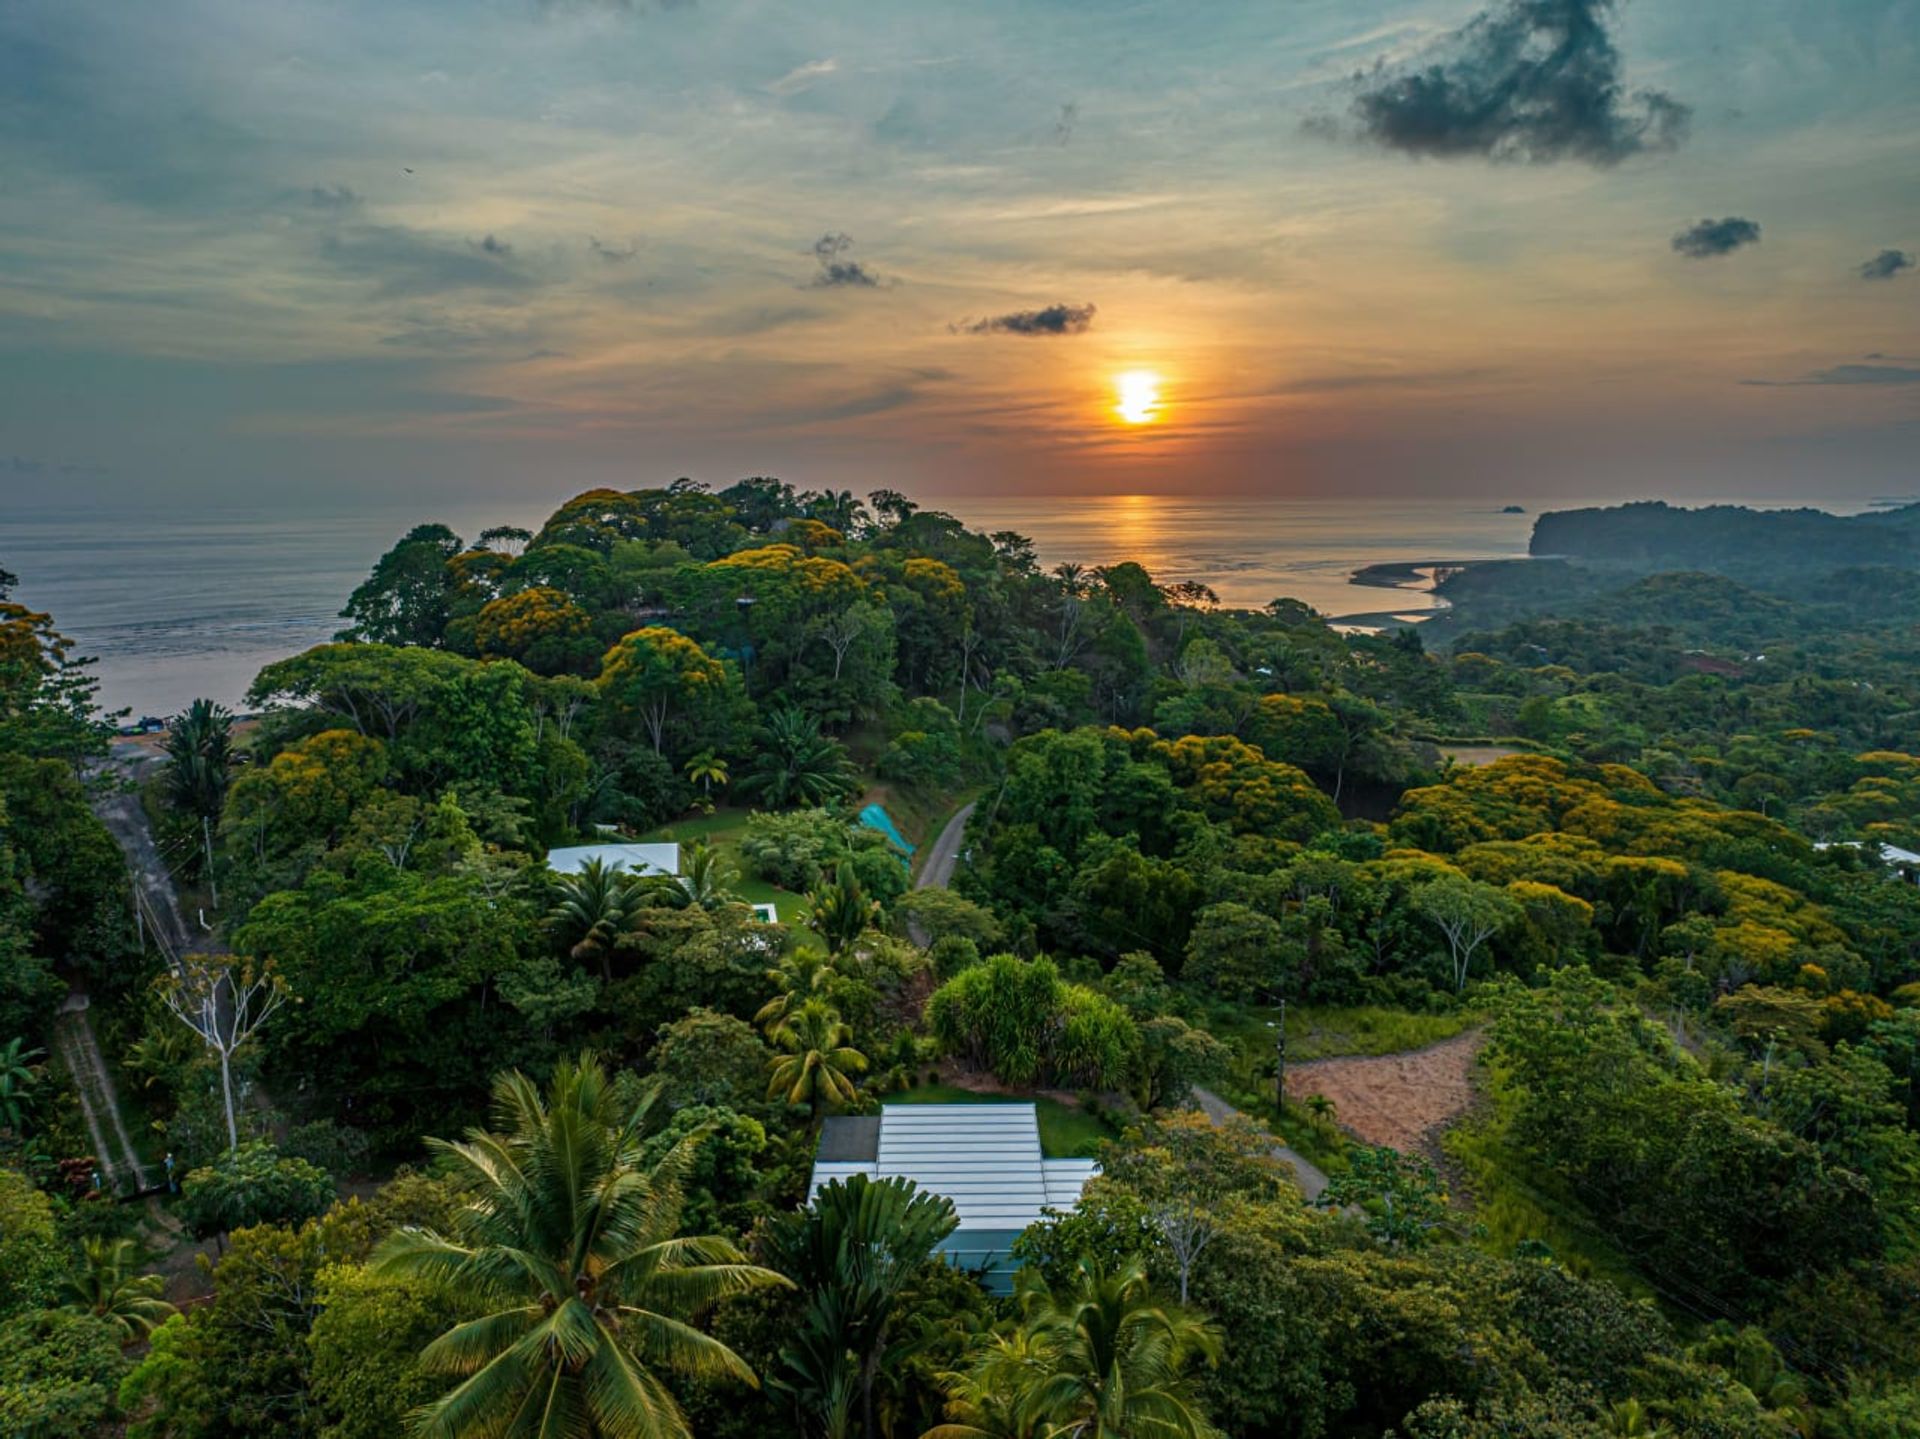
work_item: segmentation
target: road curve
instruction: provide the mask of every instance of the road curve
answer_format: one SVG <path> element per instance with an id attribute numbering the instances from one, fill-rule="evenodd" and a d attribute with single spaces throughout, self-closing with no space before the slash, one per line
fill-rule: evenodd
<path id="1" fill-rule="evenodd" d="M 1325 1173 L 1289 1146 L 1276 1141 L 1271 1150 L 1273 1156 L 1291 1167 L 1301 1190 L 1309 1203 L 1315 1203 L 1328 1186 L 1329 1180 Z M 1215 1126 L 1223 1125 L 1232 1117 L 1247 1117 L 1209 1090 L 1196 1086 L 1192 1092 L 1195 1103 Z"/>
<path id="2" fill-rule="evenodd" d="M 971 801 L 955 813 L 938 836 L 914 884 L 915 888 L 944 888 L 949 886 L 957 866 L 964 842 L 967 824 L 976 807 Z"/>

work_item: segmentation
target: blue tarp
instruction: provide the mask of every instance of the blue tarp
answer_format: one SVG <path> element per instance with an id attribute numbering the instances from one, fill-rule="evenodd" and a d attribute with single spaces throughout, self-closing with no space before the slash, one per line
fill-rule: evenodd
<path id="1" fill-rule="evenodd" d="M 894 846 L 905 855 L 911 855 L 914 851 L 914 846 L 907 842 L 884 807 L 875 803 L 866 806 L 858 816 L 858 823 L 883 833 Z"/>

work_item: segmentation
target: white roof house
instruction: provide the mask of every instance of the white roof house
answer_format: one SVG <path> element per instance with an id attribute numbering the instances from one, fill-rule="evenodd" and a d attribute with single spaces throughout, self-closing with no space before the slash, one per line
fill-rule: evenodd
<path id="1" fill-rule="evenodd" d="M 959 1227 L 939 1247 L 956 1266 L 981 1273 L 990 1289 L 1009 1293 L 1015 1265 L 1008 1252 L 1019 1232 L 1042 1218 L 1043 1209 L 1072 1210 L 1098 1166 L 1092 1159 L 1048 1159 L 1041 1150 L 1035 1105 L 1029 1103 L 884 1106 L 878 1116 L 829 1118 L 825 1123 L 809 1188 L 809 1196 L 831 1181 L 862 1173 L 871 1179 L 906 1178 L 954 1203 Z"/>
<path id="2" fill-rule="evenodd" d="M 679 846 L 675 843 L 603 843 L 556 848 L 548 851 L 547 864 L 555 874 L 568 875 L 581 873 L 596 858 L 609 868 L 622 869 L 635 875 L 677 875 L 679 871 Z"/>

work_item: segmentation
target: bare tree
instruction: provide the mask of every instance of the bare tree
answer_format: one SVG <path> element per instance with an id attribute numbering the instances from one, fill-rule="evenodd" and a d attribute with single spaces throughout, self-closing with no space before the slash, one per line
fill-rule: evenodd
<path id="1" fill-rule="evenodd" d="M 218 1056 L 230 1149 L 239 1146 L 232 1076 L 232 1057 L 292 995 L 270 962 L 256 969 L 252 959 L 189 953 L 160 984 L 160 994 L 167 1008 Z"/>

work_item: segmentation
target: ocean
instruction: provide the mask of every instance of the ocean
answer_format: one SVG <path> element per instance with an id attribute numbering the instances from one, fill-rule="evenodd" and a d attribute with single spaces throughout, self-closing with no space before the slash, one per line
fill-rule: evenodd
<path id="1" fill-rule="evenodd" d="M 330 509 L 316 496 L 281 509 L 263 510 L 100 507 L 80 511 L 48 503 L 13 505 L 0 525 L 0 567 L 19 576 L 17 600 L 47 612 L 96 664 L 103 705 L 143 715 L 170 716 L 201 695 L 235 706 L 262 665 L 329 639 L 340 625 L 338 610 L 378 556 L 413 523 L 439 519 L 469 539 L 493 523 L 536 527 L 553 506 L 545 501 L 446 504 L 429 500 Z M 1501 512 L 1510 499 L 1262 499 L 1112 495 L 1095 498 L 927 497 L 926 507 L 948 510 L 979 531 L 1015 530 L 1031 537 L 1044 564 L 1140 562 L 1162 583 L 1196 580 L 1211 586 L 1228 605 L 1258 607 L 1285 595 L 1333 616 L 1374 612 L 1420 613 L 1435 602 L 1424 592 L 1352 585 L 1349 576 L 1365 565 L 1498 558 L 1525 554 L 1537 504 L 1518 515 Z M 1563 496 L 1547 507 L 1577 505 Z"/>

